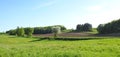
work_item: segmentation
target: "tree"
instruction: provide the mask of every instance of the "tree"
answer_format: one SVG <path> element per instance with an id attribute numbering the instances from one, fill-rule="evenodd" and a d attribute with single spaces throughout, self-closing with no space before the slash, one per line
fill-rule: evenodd
<path id="1" fill-rule="evenodd" d="M 25 33 L 27 36 L 28 37 L 32 37 L 33 31 L 34 33 L 34 28 L 27 27 L 29 28 L 24 28 L 25 32 Z"/>
<path id="2" fill-rule="evenodd" d="M 99 33 L 99 34 L 103 34 L 116 33 L 120 33 L 120 19 L 116 20 L 115 20 L 111 22 L 107 23 L 103 25 L 104 24 L 100 24 L 97 29 Z"/>
<path id="3" fill-rule="evenodd" d="M 79 24 L 78 24 L 76 28 L 77 33 L 78 32 L 82 32 L 83 30 L 83 25 Z"/>
<path id="4" fill-rule="evenodd" d="M 52 27 L 60 27 L 61 29 L 61 31 L 66 30 L 66 27 L 62 25 L 55 25 Z"/>
<path id="5" fill-rule="evenodd" d="M 5 32 L 8 34 L 11 35 L 16 35 L 16 30 L 10 30 Z"/>
<path id="6" fill-rule="evenodd" d="M 60 27 L 53 27 L 54 38 L 56 38 L 58 33 L 62 32 L 61 31 Z"/>
<path id="7" fill-rule="evenodd" d="M 82 31 L 92 31 L 92 25 L 88 23 L 85 23 L 83 27 L 84 30 Z"/>
<path id="8" fill-rule="evenodd" d="M 23 28 L 21 27 L 22 28 L 17 27 L 16 32 L 17 36 L 24 36 L 25 32 Z"/>
<path id="9" fill-rule="evenodd" d="M 66 29 L 64 26 L 60 25 L 53 25 L 55 26 L 51 26 L 41 27 L 36 27 L 32 28 L 35 30 L 33 30 L 33 34 L 44 34 L 53 33 L 52 28 L 55 27 L 60 27 L 61 29 L 61 31 L 65 31 Z M 15 28 L 16 33 L 15 34 L 19 36 L 20 36 L 19 30 L 20 28 L 18 26 L 16 30 Z M 24 28 L 25 32 L 26 35 L 26 28 Z M 5 33 L 8 33 L 10 31 L 11 32 L 10 30 Z M 12 34 L 13 34 L 13 33 L 12 32 Z"/>
<path id="10" fill-rule="evenodd" d="M 92 31 L 92 25 L 88 23 L 84 23 L 86 24 L 78 24 L 76 27 L 76 31 L 79 32 L 88 31 Z"/>
<path id="11" fill-rule="evenodd" d="M 66 29 L 64 26 L 60 25 L 53 25 L 55 26 L 51 26 L 41 27 L 34 27 L 34 33 L 32 34 L 44 34 L 53 33 L 52 28 L 55 27 L 60 27 L 61 29 L 61 31 L 67 30 Z"/>
<path id="12" fill-rule="evenodd" d="M 105 25 L 101 24 L 97 27 L 97 30 L 100 34 L 104 33 L 104 29 L 103 31 L 104 26 Z"/>

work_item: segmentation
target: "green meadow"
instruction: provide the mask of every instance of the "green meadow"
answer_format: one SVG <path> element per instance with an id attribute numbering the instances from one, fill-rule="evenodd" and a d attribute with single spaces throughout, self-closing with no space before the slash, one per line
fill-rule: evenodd
<path id="1" fill-rule="evenodd" d="M 120 57 L 120 37 L 100 37 L 103 39 L 95 39 L 83 40 L 85 39 L 81 40 L 70 40 L 72 41 L 68 40 L 50 40 L 46 39 L 42 40 L 38 40 L 38 38 L 26 38 L 14 36 L 4 35 L 0 35 L 0 57 Z"/>

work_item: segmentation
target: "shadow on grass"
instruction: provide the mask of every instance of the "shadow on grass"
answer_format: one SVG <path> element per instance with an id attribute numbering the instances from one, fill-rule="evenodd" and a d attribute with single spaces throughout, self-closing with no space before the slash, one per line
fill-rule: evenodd
<path id="1" fill-rule="evenodd" d="M 32 42 L 33 42 L 45 40 L 54 40 L 67 41 L 72 41 L 85 40 L 94 40 L 101 39 L 105 39 L 102 37 L 89 37 L 77 38 L 52 38 L 47 37 L 43 38 L 39 38 L 35 40 L 29 41 Z"/>
<path id="2" fill-rule="evenodd" d="M 17 38 L 19 37 L 13 36 L 9 36 L 9 38 Z"/>

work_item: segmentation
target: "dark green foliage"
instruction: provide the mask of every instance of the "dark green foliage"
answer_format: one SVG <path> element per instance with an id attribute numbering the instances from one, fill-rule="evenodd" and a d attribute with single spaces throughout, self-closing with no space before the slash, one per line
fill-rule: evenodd
<path id="1" fill-rule="evenodd" d="M 76 28 L 76 31 L 80 32 L 83 31 L 83 25 L 79 24 L 78 24 Z"/>
<path id="2" fill-rule="evenodd" d="M 35 34 L 39 34 L 40 32 L 40 27 L 35 27 L 34 30 L 33 34 L 34 33 Z"/>
<path id="3" fill-rule="evenodd" d="M 52 28 L 55 27 L 60 27 L 62 29 L 60 30 L 64 32 L 66 29 L 64 26 L 60 25 L 53 25 L 55 26 L 51 26 L 41 27 L 35 27 L 30 29 L 34 29 L 33 32 L 33 34 L 44 34 L 53 33 Z M 17 27 L 17 29 L 7 31 L 6 33 L 8 33 L 10 35 L 15 35 L 15 34 L 19 36 L 21 35 L 21 31 L 20 33 L 21 28 Z M 26 33 L 27 29 L 28 28 L 22 28 L 23 35 L 25 33 L 26 34 L 28 33 Z M 23 31 L 24 29 L 25 31 L 26 32 Z"/>
<path id="4" fill-rule="evenodd" d="M 78 24 L 76 28 L 76 31 L 79 32 L 92 31 L 92 25 L 88 23 L 84 23 L 86 24 Z"/>
<path id="5" fill-rule="evenodd" d="M 27 36 L 28 37 L 32 37 L 32 36 L 34 29 L 29 27 L 28 28 L 24 28 L 25 32 L 25 33 Z"/>
<path id="6" fill-rule="evenodd" d="M 25 33 L 24 28 L 21 28 L 17 27 L 16 32 L 17 36 L 24 36 Z"/>
<path id="7" fill-rule="evenodd" d="M 102 24 L 101 24 L 97 27 L 97 31 L 101 34 L 104 33 L 103 27 L 105 26 Z"/>
<path id="8" fill-rule="evenodd" d="M 48 27 L 50 26 L 46 27 L 35 27 L 34 29 L 34 33 L 32 34 L 43 34 L 52 33 L 52 27 Z"/>
<path id="9" fill-rule="evenodd" d="M 11 35 L 16 35 L 16 30 L 10 30 L 5 32 L 8 34 Z"/>
<path id="10" fill-rule="evenodd" d="M 117 20 L 107 23 L 103 25 L 100 24 L 97 29 L 97 30 L 100 34 L 104 34 L 115 33 L 120 33 L 120 19 L 118 20 Z"/>
<path id="11" fill-rule="evenodd" d="M 92 31 L 92 25 L 88 23 L 85 23 L 83 27 L 84 30 L 82 31 Z"/>
<path id="12" fill-rule="evenodd" d="M 5 34 L 7 33 L 4 32 L 0 32 L 0 35 Z"/>
<path id="13" fill-rule="evenodd" d="M 64 26 L 60 25 L 53 25 L 55 26 L 51 26 L 41 27 L 35 27 L 34 29 L 34 33 L 32 34 L 44 34 L 53 33 L 52 28 L 55 27 L 60 27 L 61 29 L 61 31 L 67 30 L 66 29 Z"/>

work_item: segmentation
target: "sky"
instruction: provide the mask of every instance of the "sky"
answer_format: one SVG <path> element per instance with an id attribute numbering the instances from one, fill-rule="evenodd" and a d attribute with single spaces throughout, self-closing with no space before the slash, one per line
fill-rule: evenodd
<path id="1" fill-rule="evenodd" d="M 15 29 L 17 26 L 22 27 L 39 27 L 44 26 L 59 25 L 63 25 L 69 29 L 75 29 L 77 24 L 80 24 L 89 23 L 93 25 L 93 27 L 97 27 L 99 24 L 103 24 L 120 18 L 120 0 L 0 0 L 0 32 L 4 32 L 11 29 Z"/>

